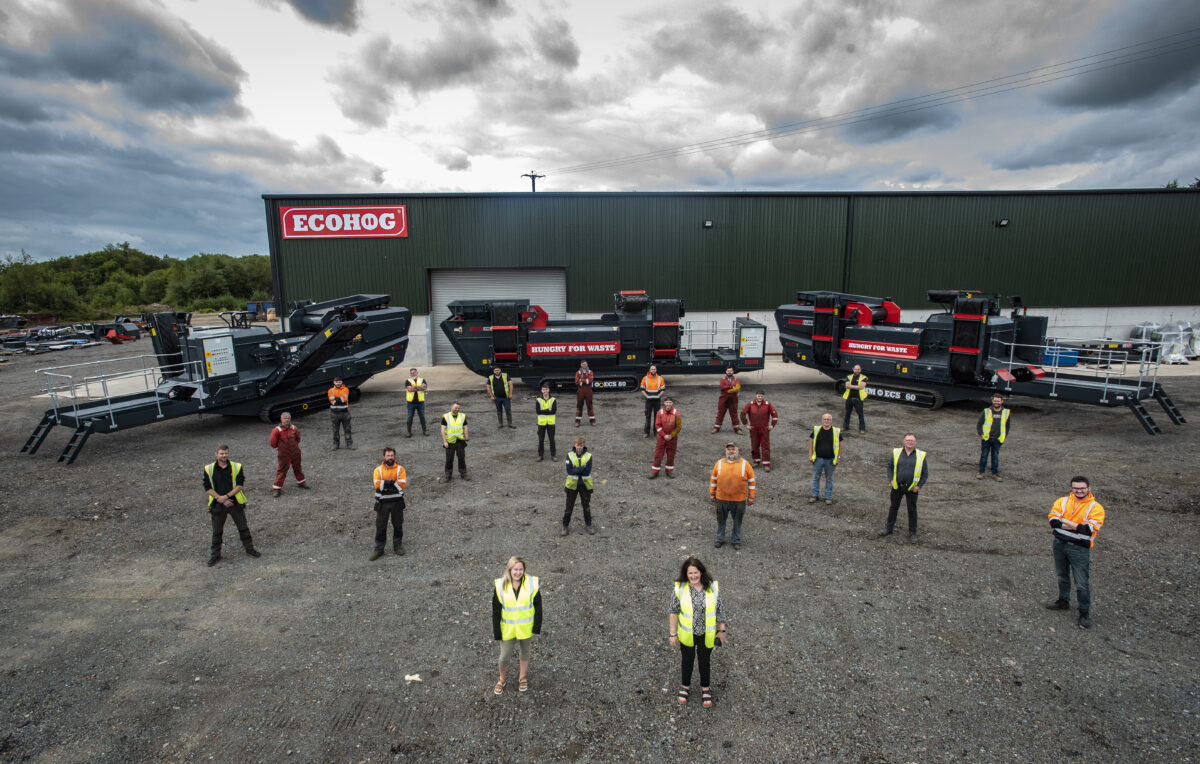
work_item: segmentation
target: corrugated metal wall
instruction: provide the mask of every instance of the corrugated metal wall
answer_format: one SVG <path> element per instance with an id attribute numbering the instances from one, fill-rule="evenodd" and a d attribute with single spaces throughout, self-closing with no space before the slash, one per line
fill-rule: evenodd
<path id="1" fill-rule="evenodd" d="M 435 268 L 566 267 L 571 312 L 610 311 L 613 291 L 645 288 L 651 295 L 680 297 L 694 310 L 766 309 L 793 299 L 796 289 L 834 289 L 896 298 L 904 307 L 924 307 L 927 288 L 973 288 L 1023 296 L 1028 305 L 1057 306 L 1194 304 L 1200 282 L 1200 258 L 1193 257 L 1200 237 L 1200 192 L 1102 192 L 831 194 L 574 193 L 351 196 L 264 196 L 277 298 L 321 300 L 357 292 L 386 292 L 418 314 L 428 313 L 427 271 Z M 279 206 L 406 204 L 410 236 L 397 239 L 280 240 Z M 1004 229 L 994 225 L 1002 217 L 1011 221 Z"/>

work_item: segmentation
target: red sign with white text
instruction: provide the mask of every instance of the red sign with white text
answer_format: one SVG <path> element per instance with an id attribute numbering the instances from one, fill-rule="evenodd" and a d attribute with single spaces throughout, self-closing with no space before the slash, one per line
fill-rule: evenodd
<path id="1" fill-rule="evenodd" d="M 845 353 L 914 360 L 918 358 L 919 350 L 919 345 L 899 344 L 871 341 L 841 339 L 840 352 Z"/>
<path id="2" fill-rule="evenodd" d="M 308 207 L 281 207 L 282 235 L 284 239 L 367 238 L 408 237 L 406 210 L 404 205 L 394 206 Z"/>
<path id="3" fill-rule="evenodd" d="M 535 357 L 574 356 L 587 355 L 614 355 L 620 352 L 620 341 L 601 341 L 599 342 L 543 343 L 530 343 L 525 346 L 527 355 Z"/>

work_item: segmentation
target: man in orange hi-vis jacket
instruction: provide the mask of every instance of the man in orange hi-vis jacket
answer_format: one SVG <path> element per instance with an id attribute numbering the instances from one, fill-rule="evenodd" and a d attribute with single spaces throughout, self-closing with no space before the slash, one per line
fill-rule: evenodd
<path id="1" fill-rule="evenodd" d="M 727 518 L 733 517 L 733 525 L 730 540 L 735 551 L 740 548 L 741 538 L 741 526 L 747 504 L 754 504 L 756 496 L 756 480 L 753 468 L 748 461 L 740 457 L 736 443 L 730 442 L 725 445 L 725 456 L 714 465 L 710 480 L 710 500 L 716 504 L 717 528 L 715 547 L 720 548 L 725 542 Z"/>
<path id="2" fill-rule="evenodd" d="M 1052 548 L 1058 584 L 1058 598 L 1045 606 L 1052 610 L 1069 610 L 1071 575 L 1075 578 L 1078 609 L 1078 624 L 1082 629 L 1091 627 L 1090 610 L 1090 550 L 1105 519 L 1105 508 L 1096 501 L 1091 491 L 1089 479 L 1077 475 L 1070 480 L 1070 494 L 1056 500 L 1048 515 L 1053 537 Z"/>

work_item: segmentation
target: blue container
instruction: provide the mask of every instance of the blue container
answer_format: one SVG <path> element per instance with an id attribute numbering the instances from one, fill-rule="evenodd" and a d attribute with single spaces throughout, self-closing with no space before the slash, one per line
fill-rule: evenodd
<path id="1" fill-rule="evenodd" d="M 1062 367 L 1075 367 L 1078 363 L 1079 352 L 1077 349 L 1059 348 L 1049 348 L 1044 353 L 1042 361 L 1043 365 L 1048 365 Z"/>

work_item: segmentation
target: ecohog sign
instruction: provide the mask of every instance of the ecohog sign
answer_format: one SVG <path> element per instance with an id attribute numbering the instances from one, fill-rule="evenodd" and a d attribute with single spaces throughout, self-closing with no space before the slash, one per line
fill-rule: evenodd
<path id="1" fill-rule="evenodd" d="M 281 207 L 282 235 L 284 239 L 359 238 L 407 237 L 408 233 L 405 205 L 392 206 L 310 207 Z"/>

